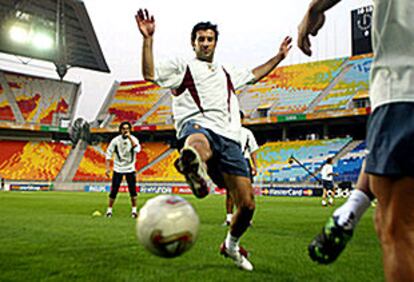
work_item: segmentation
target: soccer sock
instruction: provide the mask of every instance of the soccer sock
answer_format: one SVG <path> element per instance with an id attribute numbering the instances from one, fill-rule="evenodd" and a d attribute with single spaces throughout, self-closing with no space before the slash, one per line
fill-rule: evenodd
<path id="1" fill-rule="evenodd" d="M 107 213 L 112 213 L 112 208 L 110 207 L 107 208 Z"/>
<path id="2" fill-rule="evenodd" d="M 225 241 L 225 247 L 231 251 L 238 251 L 239 239 L 239 238 L 232 236 L 229 231 L 227 234 Z"/>
<path id="3" fill-rule="evenodd" d="M 322 205 L 326 206 L 325 205 L 327 204 L 326 200 L 322 200 L 321 204 L 322 202 Z"/>
<path id="4" fill-rule="evenodd" d="M 333 197 L 329 197 L 328 202 L 330 203 L 328 204 L 333 204 L 334 200 L 334 198 Z"/>
<path id="5" fill-rule="evenodd" d="M 338 217 L 337 222 L 338 225 L 343 227 L 346 229 L 353 229 L 361 217 L 370 205 L 370 199 L 365 193 L 360 190 L 354 190 L 351 194 L 347 201 L 340 207 L 336 209 L 333 215 L 336 217 Z M 350 215 L 353 214 L 355 218 L 353 220 Z"/>
<path id="6" fill-rule="evenodd" d="M 132 207 L 132 213 L 137 213 L 137 208 L 136 207 Z"/>
<path id="7" fill-rule="evenodd" d="M 226 220 L 227 222 L 231 222 L 233 214 L 229 213 L 226 215 Z"/>

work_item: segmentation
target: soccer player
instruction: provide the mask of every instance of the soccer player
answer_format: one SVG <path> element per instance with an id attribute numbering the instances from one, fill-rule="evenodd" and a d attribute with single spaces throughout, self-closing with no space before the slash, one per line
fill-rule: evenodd
<path id="1" fill-rule="evenodd" d="M 326 206 L 329 202 L 329 205 L 333 205 L 335 193 L 336 191 L 334 184 L 333 178 L 334 176 L 338 176 L 338 174 L 333 172 L 333 159 L 329 157 L 326 161 L 325 165 L 322 167 L 321 174 L 323 190 L 322 201 L 322 206 Z M 326 200 L 328 196 L 328 202 Z"/>
<path id="2" fill-rule="evenodd" d="M 373 42 L 374 58 L 371 70 L 370 97 L 372 113 L 368 124 L 367 141 L 368 154 L 366 160 L 365 171 L 368 175 L 370 189 L 378 200 L 375 224 L 383 252 L 384 273 L 387 281 L 412 281 L 414 274 L 414 210 L 413 206 L 414 198 L 414 60 L 413 52 L 414 48 L 414 2 L 410 0 L 374 0 L 373 34 Z M 324 23 L 326 10 L 337 4 L 340 0 L 313 0 L 310 5 L 299 27 L 298 46 L 306 55 L 312 55 L 309 35 L 315 36 Z"/>
<path id="3" fill-rule="evenodd" d="M 112 217 L 112 208 L 114 203 L 121 183 L 124 175 L 126 179 L 130 196 L 132 209 L 131 214 L 132 218 L 137 218 L 137 214 L 136 199 L 137 195 L 136 190 L 136 174 L 135 170 L 136 154 L 140 152 L 141 147 L 137 138 L 131 134 L 132 127 L 130 123 L 125 121 L 120 124 L 119 129 L 120 134 L 113 139 L 111 141 L 107 149 L 106 156 L 106 176 L 110 178 L 110 161 L 115 153 L 114 165 L 113 169 L 111 191 L 109 197 L 109 202 L 106 214 L 107 217 Z"/>
<path id="4" fill-rule="evenodd" d="M 240 143 L 243 155 L 247 164 L 251 181 L 253 184 L 253 179 L 257 172 L 257 163 L 256 152 L 259 148 L 256 140 L 251 130 L 243 126 L 240 129 Z M 233 201 L 228 190 L 226 190 L 226 219 L 224 223 L 225 226 L 230 226 L 233 214 L 234 201 Z M 241 122 L 244 120 L 244 112 L 240 111 Z"/>
<path id="5" fill-rule="evenodd" d="M 247 252 L 239 246 L 240 237 L 244 234 L 249 225 L 255 209 L 254 195 L 247 168 L 239 143 L 240 125 L 239 105 L 234 90 L 246 84 L 257 81 L 264 77 L 276 67 L 287 55 L 291 47 L 291 37 L 285 37 L 276 55 L 262 65 L 250 70 L 237 69 L 219 64 L 213 60 L 218 37 L 217 26 L 207 22 L 199 23 L 193 27 L 191 35 L 191 44 L 195 54 L 195 58 L 187 60 L 177 59 L 154 65 L 153 47 L 155 24 L 154 17 L 149 15 L 148 10 L 139 10 L 136 16 L 137 25 L 143 37 L 142 68 L 144 78 L 161 86 L 172 89 L 173 99 L 173 112 L 178 139 L 181 146 L 180 155 L 175 164 L 178 171 L 185 175 L 186 180 L 196 197 L 203 198 L 209 193 L 208 174 L 217 186 L 228 189 L 237 206 L 237 210 L 224 243 L 221 246 L 221 254 L 232 259 L 239 268 L 249 271 L 253 270 L 253 265 L 247 260 Z"/>

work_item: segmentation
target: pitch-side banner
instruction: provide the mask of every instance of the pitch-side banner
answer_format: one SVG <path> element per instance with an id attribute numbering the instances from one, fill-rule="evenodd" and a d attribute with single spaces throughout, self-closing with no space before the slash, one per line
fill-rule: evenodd
<path id="1" fill-rule="evenodd" d="M 260 193 L 264 196 L 279 196 L 298 197 L 309 197 L 314 196 L 318 197 L 321 196 L 321 189 L 301 188 L 276 187 L 278 188 L 262 188 Z"/>
<path id="2" fill-rule="evenodd" d="M 110 192 L 110 186 L 108 185 L 85 185 L 84 187 L 84 191 L 87 192 Z"/>
<path id="3" fill-rule="evenodd" d="M 10 184 L 10 191 L 48 191 L 49 189 L 49 185 L 45 184 Z"/>

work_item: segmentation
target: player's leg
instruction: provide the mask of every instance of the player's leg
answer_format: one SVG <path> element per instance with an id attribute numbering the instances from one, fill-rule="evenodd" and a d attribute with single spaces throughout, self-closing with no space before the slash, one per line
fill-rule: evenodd
<path id="1" fill-rule="evenodd" d="M 334 200 L 336 193 L 336 188 L 335 188 L 333 183 L 332 182 L 332 187 L 333 188 L 329 189 L 328 194 L 328 204 L 332 206 L 334 204 Z"/>
<path id="2" fill-rule="evenodd" d="M 369 175 L 369 182 L 373 193 L 377 198 L 376 228 L 381 242 L 383 253 L 384 271 L 387 281 L 412 281 L 414 276 L 414 170 L 414 102 L 407 103 L 393 103 L 378 107 L 373 113 L 370 118 L 367 137 L 367 145 L 369 152 L 366 163 L 366 171 Z"/>
<path id="3" fill-rule="evenodd" d="M 356 188 L 347 200 L 342 206 L 335 210 L 333 216 L 329 218 L 327 222 L 323 228 L 321 233 L 316 236 L 309 245 L 308 249 L 311 259 L 320 263 L 327 264 L 335 261 L 344 249 L 347 243 L 351 238 L 355 227 L 361 217 L 369 207 L 371 201 L 374 197 L 370 191 L 369 187 L 368 176 L 365 172 L 365 163 L 364 161 L 357 182 Z"/>
<path id="4" fill-rule="evenodd" d="M 134 172 L 129 172 L 131 173 L 126 173 L 126 179 L 130 196 L 131 204 L 131 215 L 133 218 L 137 218 L 137 206 L 136 201 L 137 197 L 136 186 L 136 173 Z"/>
<path id="5" fill-rule="evenodd" d="M 245 162 L 246 162 L 249 174 L 250 182 L 251 180 L 251 185 L 253 185 L 254 181 L 253 169 L 252 168 L 251 163 L 249 159 L 245 158 Z M 252 218 L 249 224 L 251 228 L 253 225 L 253 218 Z"/>
<path id="6" fill-rule="evenodd" d="M 321 202 L 322 206 L 325 206 L 323 207 L 327 206 L 327 194 L 328 192 L 326 188 L 325 187 L 325 186 L 323 188 L 322 200 Z M 325 185 L 325 181 L 323 181 L 323 186 L 324 184 Z"/>
<path id="7" fill-rule="evenodd" d="M 179 141 L 183 146 L 180 152 L 180 157 L 175 162 L 176 169 L 185 176 L 186 180 L 195 196 L 199 198 L 202 198 L 208 195 L 209 191 L 207 169 L 206 162 L 211 158 L 213 154 L 211 146 L 211 139 L 209 131 L 192 122 L 189 122 L 182 131 L 182 136 Z"/>
<path id="8" fill-rule="evenodd" d="M 383 255 L 384 271 L 387 281 L 412 281 L 414 274 L 414 210 L 413 206 L 414 200 L 414 177 L 406 177 L 398 179 L 389 177 L 370 175 L 370 182 L 374 195 L 378 198 L 376 221 L 376 227 L 381 243 L 383 251 Z"/>
<path id="9" fill-rule="evenodd" d="M 248 253 L 238 244 L 241 237 L 249 226 L 255 209 L 255 205 L 253 189 L 251 184 L 247 165 L 241 151 L 240 144 L 232 140 L 225 138 L 216 138 L 214 143 L 215 149 L 214 166 L 209 163 L 209 173 L 215 183 L 224 185 L 228 189 L 237 209 L 233 216 L 229 231 L 224 242 L 220 248 L 221 254 L 232 259 L 239 268 L 250 271 L 253 270 L 253 266 L 247 259 Z M 216 168 L 215 171 L 210 168 Z"/>
<path id="10" fill-rule="evenodd" d="M 248 254 L 243 248 L 239 246 L 240 239 L 250 225 L 251 220 L 255 209 L 255 204 L 253 191 L 249 177 L 226 174 L 228 173 L 223 173 L 224 181 L 230 192 L 231 197 L 233 198 L 237 209 L 233 216 L 229 231 L 224 243 L 221 247 L 221 253 L 232 258 L 238 267 L 249 271 L 253 270 L 253 266 L 247 259 Z"/>
<path id="11" fill-rule="evenodd" d="M 224 223 L 224 225 L 225 225 L 229 226 L 231 223 L 233 214 L 233 210 L 234 202 L 230 194 L 228 189 L 226 189 L 226 219 Z"/>
<path id="12" fill-rule="evenodd" d="M 111 191 L 109 197 L 109 201 L 107 210 L 106 215 L 108 217 L 112 217 L 112 208 L 118 193 L 119 188 L 122 180 L 123 175 L 120 173 L 113 171 L 111 187 Z"/>
<path id="13" fill-rule="evenodd" d="M 240 238 L 249 226 L 255 209 L 255 205 L 253 189 L 249 178 L 241 176 L 231 175 L 223 173 L 225 183 L 229 190 L 231 196 L 234 200 L 237 209 L 233 216 L 233 220 L 230 229 L 230 234 L 235 237 Z"/>

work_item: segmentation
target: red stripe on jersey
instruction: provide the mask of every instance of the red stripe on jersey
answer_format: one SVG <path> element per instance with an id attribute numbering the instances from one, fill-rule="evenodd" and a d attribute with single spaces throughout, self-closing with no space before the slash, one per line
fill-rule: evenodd
<path id="1" fill-rule="evenodd" d="M 187 66 L 186 72 L 183 80 L 180 86 L 174 91 L 171 93 L 175 96 L 180 96 L 184 91 L 188 89 L 189 92 L 200 111 L 202 113 L 204 113 L 204 109 L 202 108 L 200 98 L 193 79 L 189 66 Z"/>
<path id="2" fill-rule="evenodd" d="M 227 80 L 227 84 L 228 98 L 227 96 L 228 110 L 230 114 L 230 100 L 232 92 L 235 93 L 234 87 L 232 83 L 231 78 L 227 71 L 223 68 L 223 70 L 226 76 Z"/>

